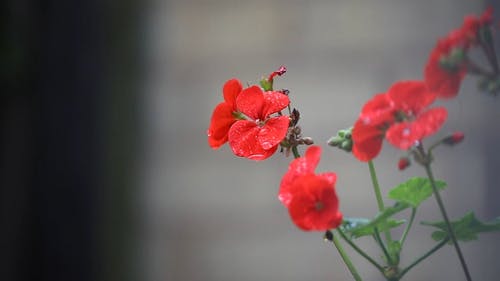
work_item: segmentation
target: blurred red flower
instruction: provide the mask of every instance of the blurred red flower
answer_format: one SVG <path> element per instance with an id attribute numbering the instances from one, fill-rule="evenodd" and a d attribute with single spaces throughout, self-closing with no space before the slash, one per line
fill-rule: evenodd
<path id="1" fill-rule="evenodd" d="M 364 105 L 359 118 L 355 123 L 352 131 L 353 145 L 353 153 L 360 161 L 368 161 L 376 157 L 381 149 L 384 137 L 394 146 L 404 150 L 408 149 L 424 138 L 436 132 L 446 120 L 447 112 L 445 108 L 441 107 L 430 109 L 426 109 L 429 105 L 433 103 L 436 97 L 436 93 L 429 91 L 423 81 L 410 80 L 406 81 L 400 81 L 393 84 L 385 94 L 378 94 Z"/>
<path id="2" fill-rule="evenodd" d="M 436 92 L 439 98 L 447 99 L 455 97 L 458 93 L 462 81 L 467 71 L 467 53 L 471 46 L 476 46 L 480 43 L 479 34 L 481 29 L 485 28 L 493 22 L 493 8 L 489 7 L 479 18 L 473 15 L 466 16 L 461 27 L 450 32 L 445 38 L 440 38 L 430 54 L 424 70 L 424 78 L 430 90 Z"/>

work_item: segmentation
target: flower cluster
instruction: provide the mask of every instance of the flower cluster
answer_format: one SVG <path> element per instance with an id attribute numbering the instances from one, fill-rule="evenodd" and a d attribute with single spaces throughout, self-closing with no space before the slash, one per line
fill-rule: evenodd
<path id="1" fill-rule="evenodd" d="M 335 229 L 346 243 L 380 271 L 387 280 L 400 280 L 411 268 L 446 244 L 453 243 L 467 280 L 472 281 L 457 241 L 474 240 L 478 233 L 486 231 L 500 231 L 500 221 L 496 220 L 483 224 L 470 213 L 460 220 L 450 222 L 438 190 L 445 188 L 445 182 L 434 179 L 431 164 L 434 158 L 432 150 L 440 145 L 453 146 L 463 141 L 465 135 L 459 131 L 444 137 L 425 150 L 423 142 L 426 138 L 438 132 L 447 119 L 448 113 L 444 106 L 432 106 L 437 99 L 447 99 L 457 96 L 461 82 L 467 73 L 480 76 L 479 88 L 492 94 L 500 93 L 500 70 L 492 41 L 493 13 L 491 7 L 478 17 L 466 16 L 463 25 L 439 40 L 431 52 L 425 68 L 423 80 L 403 80 L 395 82 L 386 92 L 377 94 L 364 104 L 357 119 L 352 127 L 340 131 L 329 140 L 328 144 L 353 154 L 360 161 L 368 163 L 379 212 L 372 218 L 345 218 L 340 210 L 335 187 L 337 176 L 334 172 L 315 173 L 321 157 L 321 146 L 309 146 L 302 157 L 298 150 L 298 145 L 313 145 L 310 137 L 302 137 L 302 129 L 297 125 L 301 115 L 297 109 L 291 109 L 288 90 L 276 91 L 272 89 L 275 76 L 282 76 L 286 71 L 286 67 L 281 67 L 260 81 L 260 86 L 254 85 L 244 88 L 239 80 L 233 79 L 226 82 L 223 88 L 224 101 L 217 105 L 213 112 L 208 130 L 208 144 L 215 149 L 228 142 L 235 155 L 253 160 L 266 160 L 280 148 L 287 157 L 292 152 L 294 157 L 280 183 L 278 198 L 287 209 L 293 223 L 303 231 L 326 231 L 325 238 L 333 242 L 355 279 L 362 280 L 331 230 Z M 432 196 L 436 197 L 444 222 L 422 223 L 439 229 L 431 235 L 438 244 L 414 262 L 403 269 L 400 265 L 400 254 L 420 203 Z M 373 161 L 381 151 L 384 140 L 399 149 L 410 152 L 399 158 L 397 166 L 400 170 L 406 170 L 413 162 L 424 166 L 428 178 L 413 177 L 389 191 L 388 197 L 396 202 L 390 207 L 386 206 L 382 197 Z M 357 246 L 353 239 L 371 235 L 382 251 L 384 265 L 380 264 Z M 475 64 L 467 55 L 473 47 L 481 47 L 492 69 L 486 70 Z M 391 230 L 407 223 L 400 239 L 392 239 Z M 393 216 L 407 209 L 413 210 L 408 221 L 402 220 Z M 288 116 L 281 112 L 288 107 Z M 380 233 L 385 233 L 385 242 L 381 237 Z"/>

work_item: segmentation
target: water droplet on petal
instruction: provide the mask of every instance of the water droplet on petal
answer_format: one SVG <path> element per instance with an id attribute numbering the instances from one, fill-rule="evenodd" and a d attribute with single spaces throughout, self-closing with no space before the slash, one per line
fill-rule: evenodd
<path id="1" fill-rule="evenodd" d="M 403 129 L 402 134 L 404 136 L 409 136 L 411 132 L 412 131 L 408 128 L 404 128 L 406 129 Z"/>

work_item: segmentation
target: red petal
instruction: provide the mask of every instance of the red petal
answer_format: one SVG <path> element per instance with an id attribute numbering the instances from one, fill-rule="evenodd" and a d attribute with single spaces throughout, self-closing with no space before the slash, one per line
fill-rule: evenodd
<path id="1" fill-rule="evenodd" d="M 281 116 L 273 118 L 266 121 L 265 125 L 260 129 L 258 136 L 258 140 L 263 149 L 269 149 L 273 147 L 278 145 L 285 137 L 287 133 L 290 120 L 288 116 Z"/>
<path id="2" fill-rule="evenodd" d="M 288 106 L 290 102 L 289 97 L 286 95 L 278 91 L 266 91 L 268 92 L 264 92 L 264 97 L 265 101 L 264 106 L 262 110 L 263 117 L 266 117 L 274 113 L 276 113 L 282 110 Z"/>
<path id="3" fill-rule="evenodd" d="M 397 82 L 390 87 L 387 94 L 394 103 L 394 105 L 398 110 L 402 110 L 406 113 L 410 115 L 416 115 L 423 109 L 429 105 L 434 101 L 436 97 L 436 93 L 429 91 L 426 85 L 423 81 L 411 80 L 401 81 Z"/>
<path id="4" fill-rule="evenodd" d="M 293 222 L 300 228 L 306 231 L 316 230 L 323 231 L 338 227 L 342 221 L 342 215 L 339 210 L 339 201 L 334 189 L 333 185 L 323 178 L 315 175 L 307 175 L 297 178 L 293 184 L 293 198 L 289 206 L 289 213 Z"/>
<path id="5" fill-rule="evenodd" d="M 254 122 L 245 120 L 239 120 L 231 126 L 228 136 L 229 144 L 235 155 L 242 157 L 248 158 L 252 160 L 263 160 L 271 156 L 276 150 L 277 146 L 267 150 L 263 148 L 258 141 L 258 135 L 261 128 L 257 126 Z"/>
<path id="6" fill-rule="evenodd" d="M 225 102 L 221 102 L 223 103 L 218 104 L 214 110 L 211 119 L 210 125 L 207 132 L 208 136 L 208 142 L 211 147 L 215 149 L 219 147 L 225 143 L 228 139 L 228 132 L 231 126 L 236 120 L 232 114 L 233 111 L 232 106 Z"/>
<path id="7" fill-rule="evenodd" d="M 419 126 L 415 126 L 414 122 L 404 122 L 393 125 L 389 128 L 386 133 L 386 138 L 388 142 L 397 147 L 404 150 L 408 149 L 414 145 L 423 138 L 423 132 Z"/>
<path id="8" fill-rule="evenodd" d="M 321 177 L 329 182 L 330 184 L 335 185 L 337 177 L 335 173 L 331 172 L 327 172 L 323 173 L 317 175 L 320 177 Z"/>
<path id="9" fill-rule="evenodd" d="M 230 79 L 224 84 L 223 88 L 223 92 L 224 100 L 234 108 L 235 108 L 236 100 L 237 97 L 243 89 L 240 81 L 236 79 Z"/>
<path id="10" fill-rule="evenodd" d="M 447 110 L 443 107 L 436 107 L 429 110 L 419 115 L 414 122 L 414 126 L 418 127 L 422 132 L 422 138 L 426 137 L 433 134 L 440 129 L 443 124 L 447 118 Z"/>
<path id="11" fill-rule="evenodd" d="M 394 112 L 393 104 L 386 94 L 377 94 L 363 106 L 359 119 L 362 119 L 365 124 L 370 125 L 379 125 L 385 123 L 389 123 L 393 122 Z"/>
<path id="12" fill-rule="evenodd" d="M 265 117 L 261 115 L 264 104 L 264 96 L 262 90 L 257 86 L 252 86 L 245 89 L 240 93 L 236 99 L 236 107 L 238 110 L 254 120 L 259 120 L 263 121 Z"/>
<path id="13" fill-rule="evenodd" d="M 375 126 L 365 125 L 363 120 L 358 120 L 355 124 L 352 131 L 353 147 L 352 151 L 355 157 L 360 160 L 366 162 L 371 160 L 377 156 L 381 150 L 382 146 L 383 138 L 383 132 Z"/>
<path id="14" fill-rule="evenodd" d="M 278 196 L 279 200 L 286 206 L 288 206 L 291 200 L 290 189 L 292 185 L 295 178 L 299 177 L 304 175 L 313 174 L 320 160 L 321 151 L 321 147 L 317 146 L 310 146 L 306 151 L 304 156 L 293 160 L 290 164 L 288 170 L 282 179 Z M 331 174 L 330 176 L 324 178 L 331 182 Z M 335 181 L 334 178 L 332 185 Z"/>
<path id="15" fill-rule="evenodd" d="M 447 38 L 440 39 L 431 53 L 425 67 L 424 74 L 426 85 L 431 91 L 436 92 L 439 98 L 447 99 L 455 97 L 458 93 L 461 83 L 466 73 L 465 66 L 455 71 L 447 70 L 440 65 L 440 60 L 442 56 L 447 56 L 453 46 L 457 44 L 458 39 L 451 35 Z"/>

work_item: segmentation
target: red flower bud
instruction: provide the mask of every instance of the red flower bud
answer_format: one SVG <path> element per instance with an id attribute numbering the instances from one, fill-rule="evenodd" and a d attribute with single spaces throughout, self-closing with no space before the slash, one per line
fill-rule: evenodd
<path id="1" fill-rule="evenodd" d="M 445 138 L 444 138 L 442 142 L 445 144 L 450 145 L 454 145 L 459 143 L 463 141 L 464 137 L 464 133 L 459 131 L 456 132 Z"/>
<path id="2" fill-rule="evenodd" d="M 281 67 L 277 70 L 273 72 L 269 75 L 268 81 L 273 81 L 274 77 L 277 76 L 281 76 L 285 73 L 286 73 L 287 70 L 285 66 L 279 66 Z"/>
<path id="3" fill-rule="evenodd" d="M 411 163 L 408 157 L 404 157 L 400 158 L 398 162 L 398 166 L 399 170 L 404 170 L 408 167 L 409 167 Z"/>

